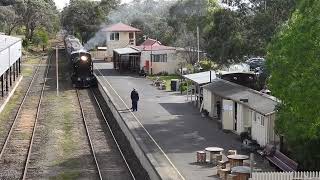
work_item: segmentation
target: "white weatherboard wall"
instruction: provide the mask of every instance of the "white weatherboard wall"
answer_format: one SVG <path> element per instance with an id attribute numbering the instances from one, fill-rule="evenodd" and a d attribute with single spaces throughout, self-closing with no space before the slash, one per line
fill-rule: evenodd
<path id="1" fill-rule="evenodd" d="M 252 111 L 251 110 L 252 118 L 252 129 L 251 133 L 252 139 L 257 140 L 258 143 L 262 146 L 264 146 L 271 141 L 275 141 L 276 139 L 274 131 L 274 116 L 272 115 L 264 116 L 256 112 Z"/>
<path id="2" fill-rule="evenodd" d="M 210 90 L 206 89 L 203 88 L 203 102 L 204 104 L 203 109 L 207 110 L 209 112 L 209 116 L 212 117 L 217 117 L 217 111 L 216 106 L 218 98 L 215 94 L 213 94 Z"/>
<path id="3" fill-rule="evenodd" d="M 21 41 L 19 41 L 17 42 L 11 46 L 9 47 L 10 53 L 10 66 L 12 66 L 22 55 L 21 49 L 22 49 Z"/>
<path id="4" fill-rule="evenodd" d="M 150 69 L 152 67 L 152 70 L 153 74 L 157 74 L 161 72 L 166 72 L 170 74 L 172 74 L 176 73 L 179 68 L 179 63 L 185 61 L 181 58 L 182 57 L 177 55 L 177 51 L 175 50 L 159 50 L 155 51 L 142 51 L 141 54 L 140 68 L 141 68 L 146 65 L 145 64 L 146 61 L 149 61 L 149 65 Z M 167 54 L 167 62 L 152 62 L 152 66 L 151 65 L 150 58 L 151 60 L 151 53 L 155 55 L 158 54 Z"/>
<path id="5" fill-rule="evenodd" d="M 106 32 L 106 44 L 108 49 L 107 52 L 108 57 L 113 57 L 113 50 L 115 49 L 128 47 L 130 45 L 129 32 L 118 32 L 119 34 L 119 40 L 110 40 L 110 34 L 114 32 Z M 134 34 L 134 40 L 135 38 L 135 32 L 131 32 Z M 135 41 L 134 44 L 135 46 Z"/>
<path id="6" fill-rule="evenodd" d="M 0 58 L 1 62 L 0 69 L 0 75 L 4 74 L 6 70 L 7 70 L 20 58 L 22 54 L 21 51 L 22 47 L 21 45 L 21 41 L 17 40 L 16 42 L 12 44 L 8 44 L 8 47 L 4 49 L 0 52 Z M 8 38 L 10 38 L 9 36 Z"/>
<path id="7" fill-rule="evenodd" d="M 0 69 L 0 75 L 4 74 L 6 70 L 10 67 L 9 64 L 10 64 L 9 57 L 9 48 L 6 49 L 0 52 L 0 58 L 1 62 Z"/>
<path id="8" fill-rule="evenodd" d="M 207 110 L 209 112 L 209 116 L 212 117 L 213 117 L 212 105 L 213 107 L 214 105 L 211 100 L 212 98 L 212 94 L 209 90 L 205 89 L 203 89 L 203 109 Z"/>

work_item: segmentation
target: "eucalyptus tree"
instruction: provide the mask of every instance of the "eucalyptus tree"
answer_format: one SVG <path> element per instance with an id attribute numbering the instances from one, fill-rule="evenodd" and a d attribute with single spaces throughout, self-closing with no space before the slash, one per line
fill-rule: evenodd
<path id="1" fill-rule="evenodd" d="M 0 6 L 0 22 L 2 29 L 6 34 L 11 35 L 12 31 L 18 26 L 20 25 L 22 19 L 20 15 L 16 14 L 16 12 L 13 6 L 11 5 L 9 6 Z"/>
<path id="2" fill-rule="evenodd" d="M 117 5 L 118 1 L 116 0 L 104 0 L 100 1 L 80 0 L 71 0 L 69 6 L 65 7 L 62 12 L 61 21 L 64 28 L 70 33 L 79 35 L 82 42 L 86 42 L 99 30 L 102 23 L 105 22 L 107 16 L 111 9 Z"/>
<path id="3" fill-rule="evenodd" d="M 314 0 L 306 0 L 299 3 L 297 11 L 293 15 L 290 20 L 273 40 L 268 50 L 267 62 L 271 72 L 270 87 L 274 95 L 280 99 L 281 103 L 277 111 L 276 128 L 277 132 L 284 137 L 285 141 L 289 146 L 289 150 L 292 156 L 297 159 L 305 170 L 319 170 L 320 166 L 320 110 L 320 94 L 319 90 L 320 88 L 319 73 L 320 65 L 319 60 L 320 38 L 319 33 L 320 29 L 320 25 L 319 21 L 320 17 L 320 1 Z"/>

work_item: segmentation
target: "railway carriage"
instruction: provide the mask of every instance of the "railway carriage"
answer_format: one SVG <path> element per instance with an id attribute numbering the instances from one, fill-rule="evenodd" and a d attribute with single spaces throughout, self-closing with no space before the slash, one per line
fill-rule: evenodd
<path id="1" fill-rule="evenodd" d="M 66 36 L 64 41 L 66 49 L 67 56 L 72 68 L 72 72 L 71 79 L 74 87 L 82 88 L 95 86 L 97 85 L 97 81 L 94 75 L 93 74 L 93 62 L 91 56 L 91 54 L 86 50 L 84 48 L 78 39 L 73 36 Z"/>

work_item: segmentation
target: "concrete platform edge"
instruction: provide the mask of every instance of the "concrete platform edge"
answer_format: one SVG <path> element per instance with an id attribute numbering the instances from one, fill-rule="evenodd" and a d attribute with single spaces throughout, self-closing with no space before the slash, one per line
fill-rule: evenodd
<path id="1" fill-rule="evenodd" d="M 126 124 L 113 103 L 112 98 L 110 94 L 106 88 L 101 85 L 102 84 L 100 79 L 97 75 L 96 77 L 98 81 L 98 88 L 108 105 L 120 127 L 129 141 L 131 146 L 142 165 L 149 175 L 150 179 L 155 180 L 159 179 L 158 180 L 162 179 L 158 172 L 154 167 L 154 166 L 150 161 L 148 157 L 142 149 L 131 132 L 129 128 Z"/>

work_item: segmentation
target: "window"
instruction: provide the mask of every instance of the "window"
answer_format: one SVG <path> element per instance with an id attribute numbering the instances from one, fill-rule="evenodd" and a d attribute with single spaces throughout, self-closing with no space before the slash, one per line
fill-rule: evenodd
<path id="1" fill-rule="evenodd" d="M 152 54 L 151 57 L 152 62 L 167 62 L 167 54 Z"/>
<path id="2" fill-rule="evenodd" d="M 110 40 L 113 41 L 119 41 L 119 32 L 112 32 L 110 35 Z"/>
<path id="3" fill-rule="evenodd" d="M 131 33 L 129 33 L 129 39 L 134 39 L 134 35 L 131 31 Z"/>

